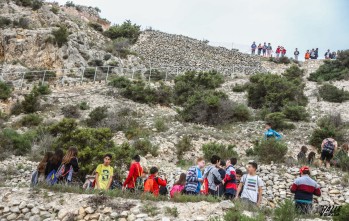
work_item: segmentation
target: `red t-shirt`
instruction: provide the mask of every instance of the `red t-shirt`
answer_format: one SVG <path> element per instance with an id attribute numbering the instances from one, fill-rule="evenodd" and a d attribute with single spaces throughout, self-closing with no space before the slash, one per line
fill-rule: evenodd
<path id="1" fill-rule="evenodd" d="M 123 185 L 123 186 L 128 188 L 131 189 L 135 188 L 135 185 L 137 178 L 141 176 L 143 172 L 143 170 L 139 162 L 136 162 L 131 164 L 128 176 L 125 181 Z"/>

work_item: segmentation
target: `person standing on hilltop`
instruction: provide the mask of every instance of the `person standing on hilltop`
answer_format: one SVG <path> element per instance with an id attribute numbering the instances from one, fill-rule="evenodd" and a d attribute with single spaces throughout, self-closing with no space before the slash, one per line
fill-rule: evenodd
<path id="1" fill-rule="evenodd" d="M 311 60 L 315 59 L 315 51 L 313 48 L 310 53 L 310 59 L 313 59 Z"/>
<path id="2" fill-rule="evenodd" d="M 286 54 L 286 50 L 283 46 L 281 49 L 281 57 L 284 57 Z"/>
<path id="3" fill-rule="evenodd" d="M 276 59 L 278 60 L 280 56 L 281 48 L 282 47 L 278 46 L 275 53 L 276 55 Z"/>
<path id="4" fill-rule="evenodd" d="M 315 50 L 315 59 L 319 59 L 318 58 L 319 49 L 317 47 Z"/>
<path id="5" fill-rule="evenodd" d="M 298 57 L 300 53 L 298 50 L 298 48 L 296 48 L 294 52 L 294 57 L 295 55 L 294 59 L 295 57 L 295 61 L 298 61 Z"/>
<path id="6" fill-rule="evenodd" d="M 258 55 L 260 56 L 262 52 L 263 47 L 261 43 L 258 45 Z"/>
<path id="7" fill-rule="evenodd" d="M 325 54 L 325 59 L 330 59 L 331 53 L 329 48 Z"/>
<path id="8" fill-rule="evenodd" d="M 251 55 L 255 55 L 255 53 L 257 46 L 255 42 L 253 42 L 251 46 Z"/>
<path id="9" fill-rule="evenodd" d="M 291 192 L 295 194 L 294 198 L 295 200 L 295 206 L 297 211 L 301 214 L 308 214 L 311 212 L 313 199 L 313 195 L 320 196 L 321 196 L 321 192 L 319 184 L 311 178 L 310 177 L 310 171 L 309 167 L 305 166 L 303 166 L 300 170 L 300 177 L 296 178 L 294 182 L 290 188 Z"/>
<path id="10" fill-rule="evenodd" d="M 327 168 L 330 168 L 330 161 L 332 160 L 333 156 L 336 151 L 338 147 L 337 141 L 332 138 L 328 138 L 324 139 L 321 145 L 321 150 L 322 148 L 321 155 L 321 160 L 323 164 L 323 161 L 327 161 L 325 163 Z"/>
<path id="11" fill-rule="evenodd" d="M 267 139 L 275 138 L 276 140 L 280 140 L 282 137 L 279 133 L 272 129 L 272 124 L 270 123 L 266 123 L 265 126 L 266 132 L 264 134 L 264 138 Z"/>
<path id="12" fill-rule="evenodd" d="M 267 57 L 272 57 L 272 48 L 271 43 L 268 43 L 267 50 Z"/>
<path id="13" fill-rule="evenodd" d="M 263 56 L 264 57 L 266 57 L 267 45 L 265 41 L 264 44 L 262 48 Z"/>
<path id="14" fill-rule="evenodd" d="M 310 58 L 310 54 L 308 49 L 305 54 L 305 60 L 309 60 Z"/>

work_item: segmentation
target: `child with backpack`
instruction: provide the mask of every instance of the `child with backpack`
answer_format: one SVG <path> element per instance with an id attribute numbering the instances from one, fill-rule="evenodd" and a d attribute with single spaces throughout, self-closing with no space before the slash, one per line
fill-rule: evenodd
<path id="1" fill-rule="evenodd" d="M 205 162 L 204 158 L 200 157 L 197 160 L 197 165 L 189 168 L 186 175 L 186 181 L 185 186 L 184 193 L 190 195 L 197 195 L 200 193 L 203 180 L 202 174 L 201 170 L 205 167 Z"/>
<path id="2" fill-rule="evenodd" d="M 232 158 L 226 162 L 227 167 L 226 168 L 226 172 L 225 176 L 223 180 L 223 184 L 225 185 L 225 198 L 227 199 L 231 199 L 235 198 L 236 193 L 237 189 L 236 176 L 236 171 L 234 167 L 237 163 L 237 159 L 236 158 Z"/>
<path id="3" fill-rule="evenodd" d="M 104 190 L 109 190 L 112 183 L 113 177 L 113 169 L 110 165 L 111 159 L 112 159 L 112 155 L 110 154 L 106 154 L 103 159 L 104 159 L 104 163 L 99 165 L 98 166 L 96 170 L 96 175 L 95 179 L 96 183 L 95 185 L 95 189 Z"/>
<path id="4" fill-rule="evenodd" d="M 170 191 L 170 195 L 172 199 L 176 194 L 181 194 L 183 191 L 185 187 L 186 181 L 186 175 L 185 173 L 181 173 L 178 181 L 176 181 Z"/>
<path id="5" fill-rule="evenodd" d="M 60 182 L 66 183 L 70 184 L 73 180 L 73 173 L 79 171 L 78 158 L 77 160 L 78 153 L 78 149 L 75 147 L 70 147 L 67 152 L 65 156 L 63 157 L 62 164 L 56 175 Z"/>
<path id="6" fill-rule="evenodd" d="M 265 130 L 264 137 L 265 139 L 269 139 L 273 138 L 277 140 L 280 140 L 282 137 L 279 133 L 272 129 L 272 124 L 267 122 L 265 125 L 266 132 Z"/>
<path id="7" fill-rule="evenodd" d="M 206 168 L 203 176 L 204 180 L 205 184 L 206 182 L 205 189 L 207 188 L 208 190 L 208 194 L 215 196 L 217 196 L 219 192 L 219 187 L 218 189 L 219 184 L 217 182 L 222 183 L 222 179 L 220 174 L 218 171 L 219 165 L 220 167 L 220 162 L 221 158 L 219 157 L 220 156 L 214 155 L 211 157 L 211 161 L 212 165 Z M 205 193 L 206 195 L 207 191 L 207 189 Z"/>
<path id="8" fill-rule="evenodd" d="M 258 166 L 256 162 L 249 162 L 248 165 L 248 174 L 243 175 L 236 194 L 235 199 L 237 199 L 241 191 L 242 191 L 241 198 L 243 201 L 250 205 L 258 206 L 259 207 L 262 201 L 262 191 L 263 193 L 262 187 L 264 186 L 264 182 L 263 181 L 256 173 Z"/>
<path id="9" fill-rule="evenodd" d="M 128 175 L 125 181 L 124 181 L 122 190 L 126 190 L 127 189 L 134 193 L 135 189 L 140 190 L 144 189 L 143 188 L 143 185 L 142 176 L 144 172 L 143 173 L 143 168 L 141 167 L 140 162 L 141 159 L 139 155 L 135 155 L 132 160 Z"/>
<path id="10" fill-rule="evenodd" d="M 157 197 L 159 194 L 163 195 L 167 194 L 163 190 L 161 191 L 160 189 L 166 188 L 167 183 L 166 179 L 161 179 L 163 178 L 158 177 L 158 168 L 156 167 L 152 167 L 150 170 L 150 175 L 144 184 L 144 192 L 146 193 L 150 193 Z"/>
<path id="11" fill-rule="evenodd" d="M 322 150 L 321 155 L 321 160 L 323 165 L 323 161 L 325 161 L 326 167 L 329 168 L 330 168 L 330 161 L 332 160 L 334 153 L 337 149 L 338 146 L 337 141 L 332 138 L 328 138 L 324 139 L 321 145 Z"/>

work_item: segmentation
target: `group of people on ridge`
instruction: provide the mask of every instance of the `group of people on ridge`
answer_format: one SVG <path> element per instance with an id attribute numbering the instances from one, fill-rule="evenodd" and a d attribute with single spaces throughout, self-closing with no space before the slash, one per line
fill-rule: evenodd
<path id="1" fill-rule="evenodd" d="M 272 54 L 273 50 L 271 44 L 272 43 L 268 43 L 268 45 L 265 41 L 263 45 L 261 43 L 257 46 L 255 42 L 253 42 L 251 46 L 251 55 L 255 55 L 256 53 L 256 49 L 259 56 L 268 57 L 272 57 Z"/>

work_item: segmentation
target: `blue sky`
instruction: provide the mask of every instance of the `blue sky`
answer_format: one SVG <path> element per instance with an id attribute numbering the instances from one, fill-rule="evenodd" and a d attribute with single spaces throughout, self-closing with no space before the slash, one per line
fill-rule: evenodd
<path id="1" fill-rule="evenodd" d="M 304 50 L 319 47 L 321 57 L 327 49 L 335 50 L 342 49 L 349 49 L 349 0 L 218 0 L 214 1 L 209 0 L 111 0 L 75 0 L 75 4 L 80 4 L 99 7 L 102 11 L 101 16 L 106 18 L 113 23 L 120 23 L 127 19 L 140 25 L 144 28 L 148 27 L 165 32 L 184 35 L 199 39 L 208 39 L 212 45 L 220 45 L 228 47 L 234 46 L 246 51 L 253 40 L 257 43 L 271 42 L 273 46 L 282 45 L 286 47 L 288 55 L 293 54 L 294 48 L 298 47 L 303 55 Z M 66 1 L 58 0 L 63 5 Z"/>

